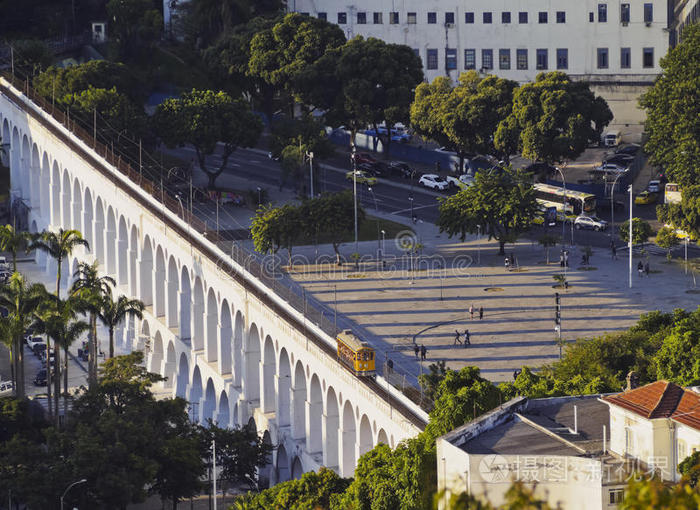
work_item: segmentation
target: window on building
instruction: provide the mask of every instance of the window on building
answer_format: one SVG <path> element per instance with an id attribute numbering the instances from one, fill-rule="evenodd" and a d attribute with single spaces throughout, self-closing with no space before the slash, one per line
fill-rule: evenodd
<path id="1" fill-rule="evenodd" d="M 437 13 L 435 12 L 428 12 L 427 15 L 427 20 L 428 24 L 436 24 L 437 22 Z"/>
<path id="2" fill-rule="evenodd" d="M 346 24 L 347 22 L 347 13 L 343 12 L 338 12 L 337 15 L 337 24 Z"/>
<path id="3" fill-rule="evenodd" d="M 438 68 L 438 49 L 427 49 L 427 69 L 434 70 Z"/>
<path id="4" fill-rule="evenodd" d="M 327 13 L 325 12 L 319 12 L 317 15 L 318 19 L 326 21 L 327 19 Z"/>
<path id="5" fill-rule="evenodd" d="M 457 50 L 454 48 L 446 48 L 445 59 L 445 66 L 447 70 L 452 70 L 457 69 Z"/>
<path id="6" fill-rule="evenodd" d="M 594 22 L 594 14 L 593 12 L 589 12 L 589 22 Z"/>
<path id="7" fill-rule="evenodd" d="M 607 22 L 607 4 L 598 4 L 598 22 Z"/>
<path id="8" fill-rule="evenodd" d="M 634 448 L 634 435 L 632 429 L 628 428 L 625 428 L 625 448 L 624 455 L 632 455 Z"/>
<path id="9" fill-rule="evenodd" d="M 358 12 L 357 15 L 357 24 L 366 24 L 367 20 L 367 17 L 365 12 Z"/>
<path id="10" fill-rule="evenodd" d="M 565 49 L 557 49 L 557 69 L 564 70 L 568 69 L 568 49 L 564 48 Z"/>
<path id="11" fill-rule="evenodd" d="M 455 22 L 455 13 L 453 12 L 446 12 L 445 15 L 445 24 L 454 24 Z"/>
<path id="12" fill-rule="evenodd" d="M 389 15 L 389 23 L 392 24 L 399 24 L 399 13 L 397 12 L 390 12 Z"/>
<path id="13" fill-rule="evenodd" d="M 536 49 L 536 70 L 544 70 L 548 69 L 548 49 Z"/>
<path id="14" fill-rule="evenodd" d="M 493 49 L 482 49 L 482 68 L 485 70 L 489 70 L 493 69 Z"/>
<path id="15" fill-rule="evenodd" d="M 492 13 L 490 12 L 484 12 L 483 15 L 483 23 L 486 24 L 491 24 L 492 22 Z"/>
<path id="16" fill-rule="evenodd" d="M 476 68 L 476 49 L 464 49 L 464 68 L 468 70 Z"/>
<path id="17" fill-rule="evenodd" d="M 528 13 L 526 12 L 519 12 L 519 23 L 522 24 L 527 24 L 528 22 Z"/>
<path id="18" fill-rule="evenodd" d="M 417 22 L 417 14 L 414 12 L 408 12 L 407 15 L 407 24 L 416 24 Z"/>
<path id="19" fill-rule="evenodd" d="M 383 24 L 383 13 L 381 12 L 374 12 L 373 15 L 373 20 L 374 24 Z"/>
<path id="20" fill-rule="evenodd" d="M 511 13 L 509 12 L 502 12 L 501 15 L 501 21 L 503 24 L 507 24 L 511 23 Z"/>
<path id="21" fill-rule="evenodd" d="M 465 23 L 468 24 L 473 24 L 474 22 L 474 13 L 472 12 L 465 12 Z"/>
<path id="22" fill-rule="evenodd" d="M 630 19 L 630 4 L 628 3 L 622 3 L 621 6 L 620 17 L 620 21 L 623 23 L 629 23 Z"/>
<path id="23" fill-rule="evenodd" d="M 645 3 L 644 6 L 644 22 L 647 23 L 652 23 L 653 21 L 653 4 L 651 3 Z"/>
<path id="24" fill-rule="evenodd" d="M 516 66 L 518 70 L 528 70 L 528 54 L 527 49 L 516 49 Z"/>
<path id="25" fill-rule="evenodd" d="M 548 13 L 546 12 L 539 12 L 538 15 L 538 20 L 540 24 L 544 24 L 548 23 Z"/>
<path id="26" fill-rule="evenodd" d="M 610 489 L 609 492 L 609 504 L 613 505 L 622 503 L 624 499 L 624 489 Z"/>
<path id="27" fill-rule="evenodd" d="M 597 48 L 597 69 L 608 69 L 608 48 Z"/>
<path id="28" fill-rule="evenodd" d="M 510 51 L 509 49 L 499 49 L 499 69 L 504 70 L 509 70 L 511 66 Z"/>
<path id="29" fill-rule="evenodd" d="M 644 48 L 643 51 L 643 67 L 646 68 L 650 68 L 654 67 L 654 49 L 652 48 Z"/>
<path id="30" fill-rule="evenodd" d="M 620 67 L 624 69 L 628 69 L 631 68 L 631 48 L 627 47 L 623 47 L 622 49 L 621 47 L 621 52 Z"/>
<path id="31" fill-rule="evenodd" d="M 564 11 L 557 11 L 556 14 L 556 22 L 559 23 L 566 23 L 566 12 Z"/>

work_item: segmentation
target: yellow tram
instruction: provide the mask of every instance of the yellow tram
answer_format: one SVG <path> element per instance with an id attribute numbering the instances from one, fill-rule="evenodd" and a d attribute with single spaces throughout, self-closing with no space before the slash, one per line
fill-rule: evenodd
<path id="1" fill-rule="evenodd" d="M 348 366 L 356 376 L 369 376 L 371 377 L 375 375 L 375 350 L 365 342 L 361 341 L 351 330 L 347 329 L 337 335 L 337 354 L 339 361 Z"/>

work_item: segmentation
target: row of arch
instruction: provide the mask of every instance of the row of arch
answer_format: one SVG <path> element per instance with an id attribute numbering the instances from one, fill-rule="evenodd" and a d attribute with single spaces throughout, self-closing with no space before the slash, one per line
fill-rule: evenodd
<path id="1" fill-rule="evenodd" d="M 394 445 L 394 439 L 335 388 L 294 355 L 243 313 L 243 307 L 217 292 L 206 280 L 201 266 L 187 267 L 176 255 L 130 221 L 127 202 L 121 212 L 106 198 L 114 187 L 107 187 L 100 193 L 82 182 L 78 173 L 74 174 L 5 118 L 2 122 L 3 141 L 10 140 L 9 160 L 13 193 L 30 205 L 33 231 L 49 228 L 73 228 L 81 231 L 91 246 L 69 261 L 70 271 L 65 271 L 63 284 L 67 286 L 79 260 L 99 260 L 101 272 L 114 276 L 121 291 L 142 300 L 151 318 L 138 324 L 131 319 L 123 329 L 123 341 L 133 348 L 143 349 L 147 341 L 150 345 L 148 368 L 168 377 L 164 385 L 176 395 L 191 401 L 193 414 L 200 420 L 212 419 L 223 425 L 244 425 L 251 419 L 256 407 L 264 414 L 273 413 L 279 430 L 293 442 L 301 443 L 310 455 L 322 455 L 324 465 L 338 469 L 345 476 L 352 474 L 357 458 L 379 442 Z M 277 461 L 283 460 L 279 478 L 299 471 L 285 461 L 286 450 L 277 450 Z M 51 269 L 51 262 L 39 253 L 36 260 Z"/>

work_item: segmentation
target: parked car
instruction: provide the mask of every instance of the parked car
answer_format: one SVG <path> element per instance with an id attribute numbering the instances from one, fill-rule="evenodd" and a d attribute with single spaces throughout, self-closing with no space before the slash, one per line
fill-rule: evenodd
<path id="1" fill-rule="evenodd" d="M 449 148 L 445 146 L 440 146 L 442 147 L 435 148 L 433 151 L 451 155 L 456 155 L 456 152 L 453 151 Z"/>
<path id="2" fill-rule="evenodd" d="M 615 153 L 618 154 L 625 154 L 634 156 L 639 151 L 640 147 L 639 145 L 635 144 L 627 144 L 616 149 Z"/>
<path id="3" fill-rule="evenodd" d="M 0 381 L 0 396 L 6 396 L 11 393 L 14 389 L 13 383 L 10 381 Z"/>
<path id="4" fill-rule="evenodd" d="M 376 178 L 361 170 L 357 170 L 355 174 L 355 178 L 357 183 L 364 184 L 371 186 L 375 185 L 377 182 Z M 353 172 L 351 171 L 346 173 L 346 179 L 353 180 Z"/>
<path id="5" fill-rule="evenodd" d="M 372 165 L 376 163 L 377 162 L 375 158 L 371 155 L 368 153 L 356 153 L 355 156 L 355 161 L 357 165 L 364 163 Z"/>
<path id="6" fill-rule="evenodd" d="M 612 156 L 605 159 L 603 163 L 608 163 L 615 164 L 619 166 L 629 167 L 636 157 L 625 154 L 616 154 Z"/>
<path id="7" fill-rule="evenodd" d="M 40 344 L 45 344 L 45 342 L 43 338 L 39 336 L 33 336 L 35 337 L 31 337 L 27 338 L 27 346 L 28 346 L 30 350 L 34 351 L 34 349 L 35 345 Z"/>
<path id="8" fill-rule="evenodd" d="M 617 164 L 611 163 L 602 163 L 602 164 L 594 168 L 594 171 L 605 172 L 624 173 L 622 172 L 628 171 L 626 167 Z"/>
<path id="9" fill-rule="evenodd" d="M 647 190 L 651 193 L 660 193 L 662 189 L 661 181 L 659 180 L 650 180 L 647 186 Z"/>
<path id="10" fill-rule="evenodd" d="M 635 205 L 645 205 L 652 204 L 656 202 L 658 198 L 658 194 L 650 192 L 646 190 L 637 195 L 634 200 Z"/>
<path id="11" fill-rule="evenodd" d="M 47 343 L 36 343 L 32 348 L 33 353 L 38 357 L 41 357 L 41 353 L 46 351 L 47 347 Z"/>
<path id="12" fill-rule="evenodd" d="M 37 373 L 33 381 L 35 386 L 46 386 L 47 384 L 47 372 L 46 368 L 41 368 Z"/>
<path id="13" fill-rule="evenodd" d="M 403 178 L 410 178 L 413 171 L 408 164 L 401 162 L 395 161 L 391 161 L 389 165 L 390 172 L 394 173 L 394 174 Z"/>
<path id="14" fill-rule="evenodd" d="M 576 229 L 591 229 L 597 231 L 603 230 L 607 229 L 608 223 L 605 221 L 600 219 L 595 216 L 591 216 L 579 215 L 574 221 L 574 225 Z"/>
<path id="15" fill-rule="evenodd" d="M 365 163 L 360 163 L 356 165 L 357 171 L 363 172 L 371 176 L 377 176 L 381 174 L 381 171 L 378 170 L 376 165 Z"/>
<path id="16" fill-rule="evenodd" d="M 463 174 L 457 177 L 450 175 L 446 176 L 445 179 L 448 183 L 451 188 L 456 188 L 465 189 L 470 186 L 474 184 L 474 178 L 467 174 Z"/>
<path id="17" fill-rule="evenodd" d="M 430 188 L 442 191 L 448 189 L 449 185 L 448 183 L 436 174 L 425 174 L 421 176 L 418 182 L 421 186 L 422 185 L 427 188 Z"/>

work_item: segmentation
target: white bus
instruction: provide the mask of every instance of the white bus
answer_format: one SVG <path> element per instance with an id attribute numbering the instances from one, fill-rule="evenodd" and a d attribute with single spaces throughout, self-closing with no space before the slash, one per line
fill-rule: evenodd
<path id="1" fill-rule="evenodd" d="M 665 204 L 674 203 L 681 203 L 681 190 L 679 185 L 675 183 L 666 183 L 665 187 L 664 202 Z"/>
<path id="2" fill-rule="evenodd" d="M 533 187 L 535 191 L 535 195 L 539 204 L 546 207 L 556 207 L 557 211 L 569 215 L 577 215 L 584 214 L 591 215 L 595 213 L 596 207 L 596 200 L 595 195 L 572 190 L 565 190 L 564 188 L 540 183 L 536 183 Z"/>

